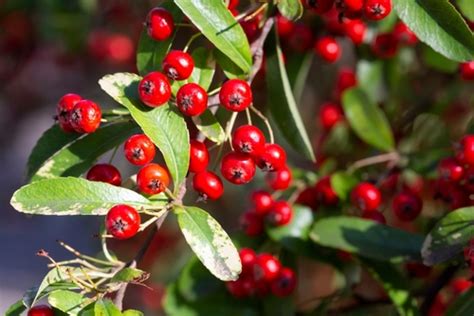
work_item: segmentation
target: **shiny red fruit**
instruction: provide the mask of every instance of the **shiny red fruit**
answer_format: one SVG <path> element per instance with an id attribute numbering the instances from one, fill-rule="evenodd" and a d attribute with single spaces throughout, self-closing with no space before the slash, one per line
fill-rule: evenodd
<path id="1" fill-rule="evenodd" d="M 178 91 L 176 95 L 176 99 L 177 105 L 179 109 L 184 115 L 191 116 L 196 116 L 202 114 L 207 108 L 208 96 L 206 91 L 202 87 L 195 83 L 187 83 L 181 87 Z"/>
<path id="2" fill-rule="evenodd" d="M 461 163 L 465 165 L 474 165 L 474 135 L 465 135 L 461 140 L 459 144 L 456 147 L 456 159 Z"/>
<path id="3" fill-rule="evenodd" d="M 470 62 L 461 63 L 459 67 L 460 71 L 461 78 L 466 81 L 470 81 L 474 80 L 474 61 L 468 61 Z"/>
<path id="4" fill-rule="evenodd" d="M 157 194 L 163 192 L 169 185 L 170 181 L 170 177 L 168 171 L 164 168 L 158 164 L 151 163 L 146 165 L 140 169 L 137 175 L 137 185 L 140 191 L 143 193 L 151 195 Z"/>
<path id="5" fill-rule="evenodd" d="M 195 174 L 193 178 L 193 186 L 194 190 L 198 192 L 202 200 L 206 200 L 208 199 L 215 200 L 219 199 L 222 195 L 224 191 L 223 184 L 221 180 L 217 175 L 212 172 L 208 171 L 204 171 Z"/>
<path id="6" fill-rule="evenodd" d="M 236 298 L 242 298 L 251 296 L 255 293 L 256 289 L 256 285 L 254 280 L 250 277 L 244 277 L 240 276 L 238 280 L 226 282 L 226 287 L 230 294 Z"/>
<path id="7" fill-rule="evenodd" d="M 346 36 L 350 38 L 355 45 L 359 45 L 359 44 L 363 43 L 367 28 L 367 26 L 362 20 L 356 19 L 354 20 L 349 20 L 344 22 L 344 32 Z"/>
<path id="8" fill-rule="evenodd" d="M 326 176 L 322 178 L 315 184 L 314 191 L 318 201 L 322 204 L 328 206 L 332 206 L 336 205 L 339 201 L 339 199 L 331 184 L 330 177 Z"/>
<path id="9" fill-rule="evenodd" d="M 165 9 L 157 7 L 151 10 L 148 14 L 146 22 L 147 32 L 150 37 L 158 41 L 162 41 L 168 39 L 172 34 L 174 30 L 174 23 L 172 15 Z"/>
<path id="10" fill-rule="evenodd" d="M 83 99 L 82 97 L 76 94 L 70 93 L 63 96 L 59 101 L 57 105 L 56 112 L 58 122 L 61 129 L 66 132 L 73 132 L 74 130 L 71 124 L 71 114 L 75 104 Z"/>
<path id="11" fill-rule="evenodd" d="M 330 102 L 326 102 L 320 107 L 319 111 L 319 115 L 318 115 L 320 123 L 323 128 L 328 131 L 332 129 L 336 124 L 344 120 L 344 114 L 341 106 L 338 104 Z"/>
<path id="12" fill-rule="evenodd" d="M 415 33 L 410 30 L 404 23 L 400 21 L 395 26 L 392 32 L 399 43 L 406 45 L 415 45 L 418 41 L 418 39 Z"/>
<path id="13" fill-rule="evenodd" d="M 266 222 L 273 226 L 283 226 L 287 224 L 291 221 L 293 215 L 293 211 L 289 203 L 285 201 L 275 201 L 272 206 L 269 212 L 265 216 Z"/>
<path id="14" fill-rule="evenodd" d="M 365 17 L 370 20 L 380 20 L 384 18 L 390 14 L 392 7 L 392 5 L 391 0 L 366 0 L 364 6 L 363 10 L 364 10 Z"/>
<path id="15" fill-rule="evenodd" d="M 100 125 L 102 114 L 100 107 L 95 103 L 89 100 L 81 100 L 76 103 L 72 109 L 70 122 L 75 131 L 79 133 L 92 133 L 98 129 Z"/>
<path id="16" fill-rule="evenodd" d="M 266 172 L 270 171 L 274 171 L 283 169 L 286 165 L 286 153 L 284 149 L 277 144 L 266 143 L 264 147 L 263 153 L 257 157 L 257 164 L 259 168 Z"/>
<path id="17" fill-rule="evenodd" d="M 246 235 L 251 236 L 255 236 L 260 235 L 263 231 L 264 226 L 263 223 L 263 219 L 260 215 L 253 211 L 247 211 L 241 215 L 240 220 L 240 224 L 242 229 Z"/>
<path id="18" fill-rule="evenodd" d="M 382 200 L 381 193 L 377 187 L 370 183 L 366 182 L 361 182 L 352 190 L 351 195 L 351 200 L 353 205 L 364 211 L 373 211 L 377 210 L 380 205 Z"/>
<path id="19" fill-rule="evenodd" d="M 462 181 L 463 187 L 468 193 L 474 193 L 474 166 L 468 166 L 464 171 L 463 177 Z"/>
<path id="20" fill-rule="evenodd" d="M 163 73 L 171 80 L 183 80 L 188 79 L 191 75 L 194 68 L 194 62 L 192 56 L 186 52 L 177 50 L 171 50 L 165 57 L 162 64 Z"/>
<path id="21" fill-rule="evenodd" d="M 397 54 L 398 50 L 398 41 L 392 33 L 381 33 L 376 36 L 372 44 L 371 48 L 373 52 L 377 57 L 385 59 L 392 58 Z"/>
<path id="22" fill-rule="evenodd" d="M 281 15 L 276 16 L 276 22 L 278 33 L 278 35 L 282 38 L 288 38 L 292 33 L 295 27 L 295 26 L 294 22 L 288 19 Z"/>
<path id="23" fill-rule="evenodd" d="M 87 172 L 86 178 L 91 181 L 96 181 L 108 183 L 116 186 L 120 186 L 122 181 L 121 175 L 118 169 L 114 166 L 110 164 L 96 164 Z"/>
<path id="24" fill-rule="evenodd" d="M 299 195 L 296 201 L 297 204 L 305 205 L 315 210 L 319 207 L 319 202 L 316 193 L 315 188 L 311 187 L 307 187 L 309 188 L 304 189 Z"/>
<path id="25" fill-rule="evenodd" d="M 401 192 L 396 195 L 395 196 L 392 202 L 392 209 L 394 213 L 400 220 L 405 221 L 413 221 L 421 212 L 423 204 L 421 198 L 417 195 L 409 191 Z"/>
<path id="26" fill-rule="evenodd" d="M 136 209 L 130 206 L 126 205 L 116 205 L 109 210 L 106 217 L 105 224 L 108 233 L 112 235 L 116 238 L 121 240 L 130 238 L 134 236 L 139 230 L 141 221 L 140 216 Z"/>
<path id="27" fill-rule="evenodd" d="M 256 167 L 254 161 L 250 155 L 235 152 L 231 152 L 222 157 L 221 168 L 221 173 L 224 178 L 230 182 L 238 185 L 245 184 L 251 181 L 255 175 Z"/>
<path id="28" fill-rule="evenodd" d="M 457 160 L 451 157 L 450 157 L 442 159 L 439 163 L 438 168 L 438 173 L 440 177 L 442 179 L 454 182 L 458 182 L 462 179 L 464 172 L 464 168 L 457 161 Z"/>
<path id="29" fill-rule="evenodd" d="M 463 293 L 470 289 L 473 285 L 473 281 L 472 283 L 471 281 L 461 277 L 459 277 L 452 280 L 449 285 L 454 294 L 458 295 Z"/>
<path id="30" fill-rule="evenodd" d="M 239 255 L 242 265 L 242 270 L 241 277 L 244 276 L 252 275 L 253 271 L 253 267 L 256 262 L 257 255 L 256 254 L 254 250 L 249 248 L 243 248 L 239 250 Z"/>
<path id="31" fill-rule="evenodd" d="M 37 305 L 28 310 L 27 316 L 54 316 L 54 314 L 53 310 L 50 306 L 46 305 Z"/>
<path id="32" fill-rule="evenodd" d="M 244 110 L 250 106 L 253 100 L 251 88 L 247 82 L 243 80 L 239 79 L 232 79 L 227 81 L 222 85 L 219 95 L 220 104 L 230 111 L 239 112 Z"/>
<path id="33" fill-rule="evenodd" d="M 256 264 L 254 266 L 254 274 L 255 280 L 259 281 L 262 280 L 266 282 L 271 282 L 277 278 L 281 270 L 281 264 L 279 260 L 272 255 L 267 253 L 262 253 L 257 256 Z"/>
<path id="34" fill-rule="evenodd" d="M 291 170 L 287 167 L 285 167 L 281 169 L 274 172 L 267 173 L 265 178 L 268 185 L 274 190 L 285 190 L 290 186 L 292 179 L 292 174 Z"/>
<path id="35" fill-rule="evenodd" d="M 227 6 L 229 10 L 233 10 L 237 8 L 240 2 L 240 0 L 231 0 L 228 2 L 228 6 Z"/>
<path id="36" fill-rule="evenodd" d="M 334 0 L 306 0 L 306 5 L 310 8 L 316 13 L 318 14 L 322 14 L 328 12 L 332 8 L 334 4 Z"/>
<path id="37" fill-rule="evenodd" d="M 124 144 L 124 152 L 125 158 L 132 164 L 141 166 L 150 163 L 154 158 L 156 154 L 156 149 L 154 144 L 149 137 L 144 134 L 138 134 L 130 136 Z"/>
<path id="38" fill-rule="evenodd" d="M 272 281 L 270 286 L 272 294 L 278 297 L 285 297 L 291 295 L 294 291 L 296 287 L 297 283 L 296 275 L 292 269 L 285 267 L 283 267 L 280 272 L 277 278 Z"/>
<path id="39" fill-rule="evenodd" d="M 206 145 L 202 142 L 195 140 L 190 140 L 190 155 L 189 172 L 198 173 L 206 170 L 209 162 L 209 153 Z"/>
<path id="40" fill-rule="evenodd" d="M 308 51 L 312 48 L 313 40 L 313 34 L 311 28 L 307 25 L 303 23 L 296 23 L 292 33 L 288 38 L 288 43 L 291 48 L 297 52 L 302 53 Z"/>
<path id="41" fill-rule="evenodd" d="M 251 195 L 251 200 L 254 206 L 256 214 L 264 215 L 267 214 L 270 210 L 273 203 L 274 202 L 271 194 L 265 191 L 260 190 L 258 191 L 254 191 Z"/>
<path id="42" fill-rule="evenodd" d="M 319 38 L 316 42 L 314 47 L 315 53 L 319 56 L 324 60 L 330 63 L 332 63 L 336 61 L 340 58 L 341 54 L 341 48 L 337 41 L 333 37 L 325 36 L 326 37 Z"/>
<path id="43" fill-rule="evenodd" d="M 365 1 L 363 0 L 338 0 L 338 5 L 342 10 L 346 10 L 354 12 L 359 11 L 362 9 Z"/>
<path id="44" fill-rule="evenodd" d="M 337 97 L 340 98 L 340 97 L 345 90 L 355 86 L 357 85 L 357 80 L 355 72 L 352 69 L 348 68 L 341 68 L 343 69 L 339 70 L 338 75 L 336 81 L 336 89 Z"/>
<path id="45" fill-rule="evenodd" d="M 249 154 L 253 156 L 257 156 L 263 152 L 266 140 L 264 135 L 262 131 L 258 128 L 252 125 L 242 125 L 235 130 L 232 137 L 232 141 L 233 149 L 238 152 Z"/>
<path id="46" fill-rule="evenodd" d="M 362 216 L 362 218 L 372 220 L 381 224 L 386 224 L 386 220 L 384 215 L 381 212 L 377 211 L 363 211 Z"/>
<path id="47" fill-rule="evenodd" d="M 171 88 L 167 78 L 165 75 L 159 72 L 150 72 L 141 80 L 138 86 L 139 97 L 142 102 L 148 106 L 153 107 L 157 107 L 167 103 L 171 96 Z"/>

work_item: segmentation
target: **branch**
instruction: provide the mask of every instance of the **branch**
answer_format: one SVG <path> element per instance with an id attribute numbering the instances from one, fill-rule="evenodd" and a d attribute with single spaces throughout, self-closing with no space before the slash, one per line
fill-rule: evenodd
<path id="1" fill-rule="evenodd" d="M 427 315 L 438 293 L 452 278 L 456 273 L 460 265 L 451 265 L 446 267 L 441 274 L 430 287 L 426 291 L 425 299 L 421 305 L 420 310 L 422 315 Z"/>
<path id="2" fill-rule="evenodd" d="M 377 164 L 387 162 L 397 163 L 400 159 L 400 155 L 396 152 L 390 152 L 388 153 L 379 155 L 366 158 L 356 161 L 350 166 L 349 167 L 347 171 L 352 172 L 360 168 L 361 168 L 375 164 Z"/>
<path id="3" fill-rule="evenodd" d="M 262 29 L 262 32 L 259 37 L 251 45 L 251 50 L 253 57 L 253 65 L 251 71 L 250 76 L 248 80 L 249 84 L 253 81 L 256 75 L 260 69 L 262 65 L 264 52 L 263 51 L 263 47 L 266 39 L 274 23 L 274 18 L 269 18 L 265 23 Z"/>

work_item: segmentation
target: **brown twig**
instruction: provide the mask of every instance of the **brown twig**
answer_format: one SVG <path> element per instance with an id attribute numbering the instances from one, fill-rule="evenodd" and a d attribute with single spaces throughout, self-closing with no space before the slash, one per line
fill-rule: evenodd
<path id="1" fill-rule="evenodd" d="M 400 156 L 399 153 L 394 151 L 395 152 L 390 152 L 388 153 L 370 157 L 359 160 L 354 162 L 348 169 L 349 172 L 352 172 L 358 169 L 368 166 L 381 163 L 388 162 L 395 164 L 400 160 Z"/>

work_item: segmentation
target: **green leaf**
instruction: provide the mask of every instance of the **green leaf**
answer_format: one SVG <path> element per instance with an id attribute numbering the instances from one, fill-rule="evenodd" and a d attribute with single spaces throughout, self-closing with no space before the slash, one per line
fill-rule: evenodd
<path id="1" fill-rule="evenodd" d="M 290 60 L 291 64 L 287 63 L 287 67 L 293 66 L 293 68 L 298 68 L 293 70 L 293 75 L 288 67 L 288 78 L 291 84 L 294 97 L 296 103 L 299 104 L 303 95 L 304 89 L 306 85 L 311 68 L 312 63 L 314 58 L 314 52 L 308 52 L 304 56 L 296 55 Z"/>
<path id="2" fill-rule="evenodd" d="M 59 290 L 51 293 L 48 297 L 48 303 L 55 308 L 66 313 L 73 315 L 77 315 L 79 311 L 91 302 L 91 299 L 83 296 L 82 294 L 70 291 L 64 290 Z"/>
<path id="3" fill-rule="evenodd" d="M 456 1 L 455 1 L 460 10 L 461 13 L 469 20 L 473 21 L 474 19 L 474 6 L 471 0 L 458 0 Z"/>
<path id="4" fill-rule="evenodd" d="M 329 247 L 343 250 L 369 258 L 385 261 L 416 260 L 420 260 L 420 251 L 423 240 L 422 236 L 410 233 L 371 221 L 354 217 L 342 216 L 334 216 L 336 217 L 324 218 L 315 223 L 310 234 L 310 238 L 318 244 Z"/>
<path id="5" fill-rule="evenodd" d="M 210 50 L 203 47 L 200 47 L 193 51 L 192 55 L 194 62 L 194 68 L 190 78 L 189 77 L 188 82 L 193 82 L 199 84 L 203 89 L 208 90 L 212 82 L 215 71 L 215 60 L 213 56 L 213 50 Z"/>
<path id="6" fill-rule="evenodd" d="M 21 316 L 24 311 L 26 311 L 27 308 L 23 302 L 23 300 L 18 300 L 18 301 L 11 305 L 5 312 L 5 316 Z"/>
<path id="7" fill-rule="evenodd" d="M 199 116 L 191 117 L 194 123 L 198 129 L 200 131 L 210 140 L 217 144 L 221 144 L 225 139 L 225 132 L 223 128 L 214 115 L 208 108 L 204 113 Z"/>
<path id="8" fill-rule="evenodd" d="M 421 40 L 446 57 L 460 62 L 472 60 L 474 55 L 474 36 L 461 16 L 447 0 L 398 0 L 393 2 L 394 8 L 400 18 L 417 36 Z"/>
<path id="9" fill-rule="evenodd" d="M 187 242 L 200 260 L 211 273 L 218 278 L 224 281 L 236 280 L 242 268 L 238 252 L 227 234 L 216 220 L 203 210 L 196 207 L 176 207 L 175 211 L 177 215 L 180 228 Z"/>
<path id="10" fill-rule="evenodd" d="M 204 297 L 208 297 L 217 293 L 223 289 L 223 283 L 212 275 L 203 265 L 195 255 L 188 262 L 182 270 L 176 283 L 178 287 L 180 295 L 187 300 L 192 301 L 202 300 Z"/>
<path id="11" fill-rule="evenodd" d="M 130 282 L 141 283 L 148 279 L 150 275 L 148 272 L 139 269 L 127 267 L 126 267 L 119 271 L 112 277 L 111 282 Z"/>
<path id="12" fill-rule="evenodd" d="M 434 265 L 449 259 L 462 252 L 463 248 L 474 236 L 474 207 L 466 207 L 450 212 L 439 221 L 426 237 L 423 245 L 422 252 L 423 261 L 425 265 Z"/>
<path id="13" fill-rule="evenodd" d="M 300 0 L 281 0 L 277 2 L 277 6 L 279 11 L 281 15 L 288 19 L 292 20 L 296 20 L 300 18 L 302 16 L 303 12 L 303 6 Z"/>
<path id="14" fill-rule="evenodd" d="M 353 88 L 348 90 L 344 93 L 342 98 L 345 115 L 355 133 L 363 140 L 367 143 L 379 149 L 387 151 L 393 150 L 394 146 L 394 138 L 388 121 L 385 115 L 381 109 L 369 100 L 364 91 L 359 88 Z"/>
<path id="15" fill-rule="evenodd" d="M 97 316 L 122 316 L 122 314 L 119 309 L 115 306 L 111 300 L 106 299 L 104 300 L 99 300 L 95 303 L 94 308 L 94 315 Z"/>
<path id="16" fill-rule="evenodd" d="M 146 27 L 143 27 L 138 45 L 137 52 L 136 64 L 139 74 L 144 75 L 150 72 L 160 70 L 163 59 L 170 49 L 176 32 L 166 40 L 162 41 L 156 41 L 148 36 Z M 171 1 L 165 1 L 159 6 L 166 9 L 167 9 L 173 17 L 175 23 L 181 20 L 182 14 L 178 7 Z"/>
<path id="17" fill-rule="evenodd" d="M 119 103 L 126 107 L 146 135 L 155 143 L 162 153 L 174 182 L 175 193 L 184 180 L 188 171 L 189 159 L 189 135 L 185 121 L 177 109 L 167 104 L 161 106 L 153 109 L 142 104 L 138 96 L 138 84 L 141 78 L 137 75 L 129 73 L 117 73 L 112 75 L 108 75 L 99 80 L 99 86 Z"/>
<path id="18" fill-rule="evenodd" d="M 50 145 L 56 141 L 56 138 L 42 137 L 33 151 L 30 160 L 36 159 L 42 163 L 30 168 L 32 182 L 47 179 L 69 176 L 79 176 L 89 169 L 92 164 L 102 155 L 125 141 L 132 134 L 139 132 L 138 127 L 132 122 L 123 122 L 110 124 L 103 126 L 95 132 L 90 134 L 84 134 L 77 138 L 73 138 L 69 143 L 59 148 Z M 54 134 L 46 133 L 50 136 Z M 43 159 L 39 158 L 41 155 Z"/>
<path id="19" fill-rule="evenodd" d="M 249 73 L 252 65 L 252 61 L 250 47 L 247 38 L 240 25 L 225 6 L 224 2 L 220 0 L 174 0 L 176 4 L 190 20 L 203 34 L 206 38 L 228 57 L 246 73 Z"/>
<path id="20" fill-rule="evenodd" d="M 458 69 L 458 63 L 454 61 L 449 59 L 433 50 L 430 46 L 423 45 L 422 50 L 422 57 L 425 64 L 430 67 L 438 71 L 445 73 L 451 74 L 455 73 Z"/>
<path id="21" fill-rule="evenodd" d="M 293 316 L 296 314 L 295 310 L 295 306 L 293 301 L 291 297 L 278 297 L 271 295 L 267 295 L 263 300 L 263 316 Z"/>
<path id="22" fill-rule="evenodd" d="M 144 316 L 144 313 L 140 311 L 131 309 L 125 311 L 121 314 L 124 316 Z"/>
<path id="23" fill-rule="evenodd" d="M 293 209 L 293 216 L 291 221 L 286 225 L 278 227 L 267 226 L 267 232 L 269 236 L 272 240 L 276 241 L 282 244 L 287 244 L 293 242 L 295 239 L 300 240 L 308 240 L 309 233 L 312 225 L 314 221 L 314 214 L 312 210 L 308 207 L 294 204 Z"/>
<path id="24" fill-rule="evenodd" d="M 374 278 L 380 282 L 397 309 L 398 313 L 402 316 L 414 316 L 419 315 L 416 299 L 411 294 L 407 286 L 409 283 L 393 265 L 378 261 L 366 259 L 362 259 L 362 261 Z"/>
<path id="25" fill-rule="evenodd" d="M 314 161 L 315 159 L 312 146 L 299 113 L 297 107 L 287 75 L 278 38 L 274 28 L 267 43 L 266 57 L 267 69 L 267 75 L 268 94 L 272 96 L 269 100 L 269 108 L 273 118 L 279 129 L 282 134 L 288 142 L 297 152 Z"/>
<path id="26" fill-rule="evenodd" d="M 119 204 L 126 204 L 131 206 L 140 207 L 150 206 L 152 202 L 136 192 L 123 188 L 100 182 L 94 182 L 79 178 L 68 177 L 66 178 L 57 178 L 38 181 L 24 186 L 15 192 L 10 202 L 13 207 L 19 212 L 32 214 L 43 215 L 105 215 L 112 206 Z"/>
<path id="27" fill-rule="evenodd" d="M 445 314 L 445 316 L 457 316 L 474 315 L 474 288 L 472 288 L 465 292 L 455 299 L 453 303 L 450 304 L 448 309 Z"/>
<path id="28" fill-rule="evenodd" d="M 352 189 L 360 181 L 354 175 L 341 171 L 333 174 L 330 179 L 331 183 L 331 186 L 336 193 L 339 198 L 343 200 L 347 199 Z"/>
<path id="29" fill-rule="evenodd" d="M 384 96 L 384 71 L 383 67 L 384 65 L 381 60 L 375 61 L 360 60 L 357 64 L 357 81 L 358 85 L 366 94 L 372 102 L 379 102 L 383 100 Z"/>
<path id="30" fill-rule="evenodd" d="M 222 70 L 227 78 L 231 79 L 235 79 L 237 78 L 241 79 L 245 79 L 247 74 L 223 53 L 217 50 L 214 54 L 218 65 L 219 65 Z"/>

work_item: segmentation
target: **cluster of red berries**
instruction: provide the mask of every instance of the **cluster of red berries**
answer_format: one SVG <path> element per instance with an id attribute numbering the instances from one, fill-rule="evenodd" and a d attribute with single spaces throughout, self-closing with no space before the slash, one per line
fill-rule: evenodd
<path id="1" fill-rule="evenodd" d="M 275 201 L 270 193 L 262 190 L 254 191 L 251 195 L 251 200 L 254 207 L 241 215 L 240 222 L 241 226 L 245 234 L 249 236 L 256 236 L 263 233 L 265 223 L 271 226 L 283 226 L 289 223 L 293 216 L 293 211 L 291 205 L 286 201 L 280 200 Z"/>
<path id="2" fill-rule="evenodd" d="M 440 292 L 436 296 L 432 305 L 429 311 L 428 316 L 442 316 L 446 314 L 447 309 L 454 301 L 460 295 L 472 288 L 473 284 L 472 282 L 462 277 L 458 277 L 451 280 L 449 284 Z"/>
<path id="3" fill-rule="evenodd" d="M 89 133 L 95 132 L 100 125 L 102 114 L 100 107 L 92 101 L 84 99 L 79 95 L 70 93 L 63 96 L 58 102 L 56 110 L 56 118 L 61 129 L 66 132 Z"/>
<path id="4" fill-rule="evenodd" d="M 377 34 L 373 42 L 371 47 L 373 52 L 377 57 L 382 58 L 390 58 L 394 57 L 397 53 L 400 47 L 404 45 L 409 46 L 415 45 L 418 41 L 418 39 L 414 33 L 402 22 L 398 22 L 395 26 L 391 32 L 386 32 Z"/>
<path id="5" fill-rule="evenodd" d="M 283 267 L 280 261 L 275 257 L 268 253 L 261 253 L 257 255 L 254 250 L 247 248 L 242 248 L 239 253 L 242 264 L 242 272 L 237 280 L 228 282 L 226 284 L 228 290 L 235 298 L 242 298 L 254 296 L 262 297 L 271 293 L 278 297 L 283 297 L 291 295 L 295 290 L 297 283 L 295 272 L 291 268 Z"/>
<path id="6" fill-rule="evenodd" d="M 384 18 L 390 14 L 392 7 L 391 0 L 306 0 L 306 6 L 318 14 L 322 14 L 328 12 L 335 6 L 338 12 L 340 17 L 345 17 L 351 19 L 358 19 L 365 18 L 368 20 L 377 21 Z"/>
<path id="7" fill-rule="evenodd" d="M 37 305 L 28 310 L 27 316 L 54 316 L 54 312 L 52 308 L 50 306 L 46 305 Z"/>

